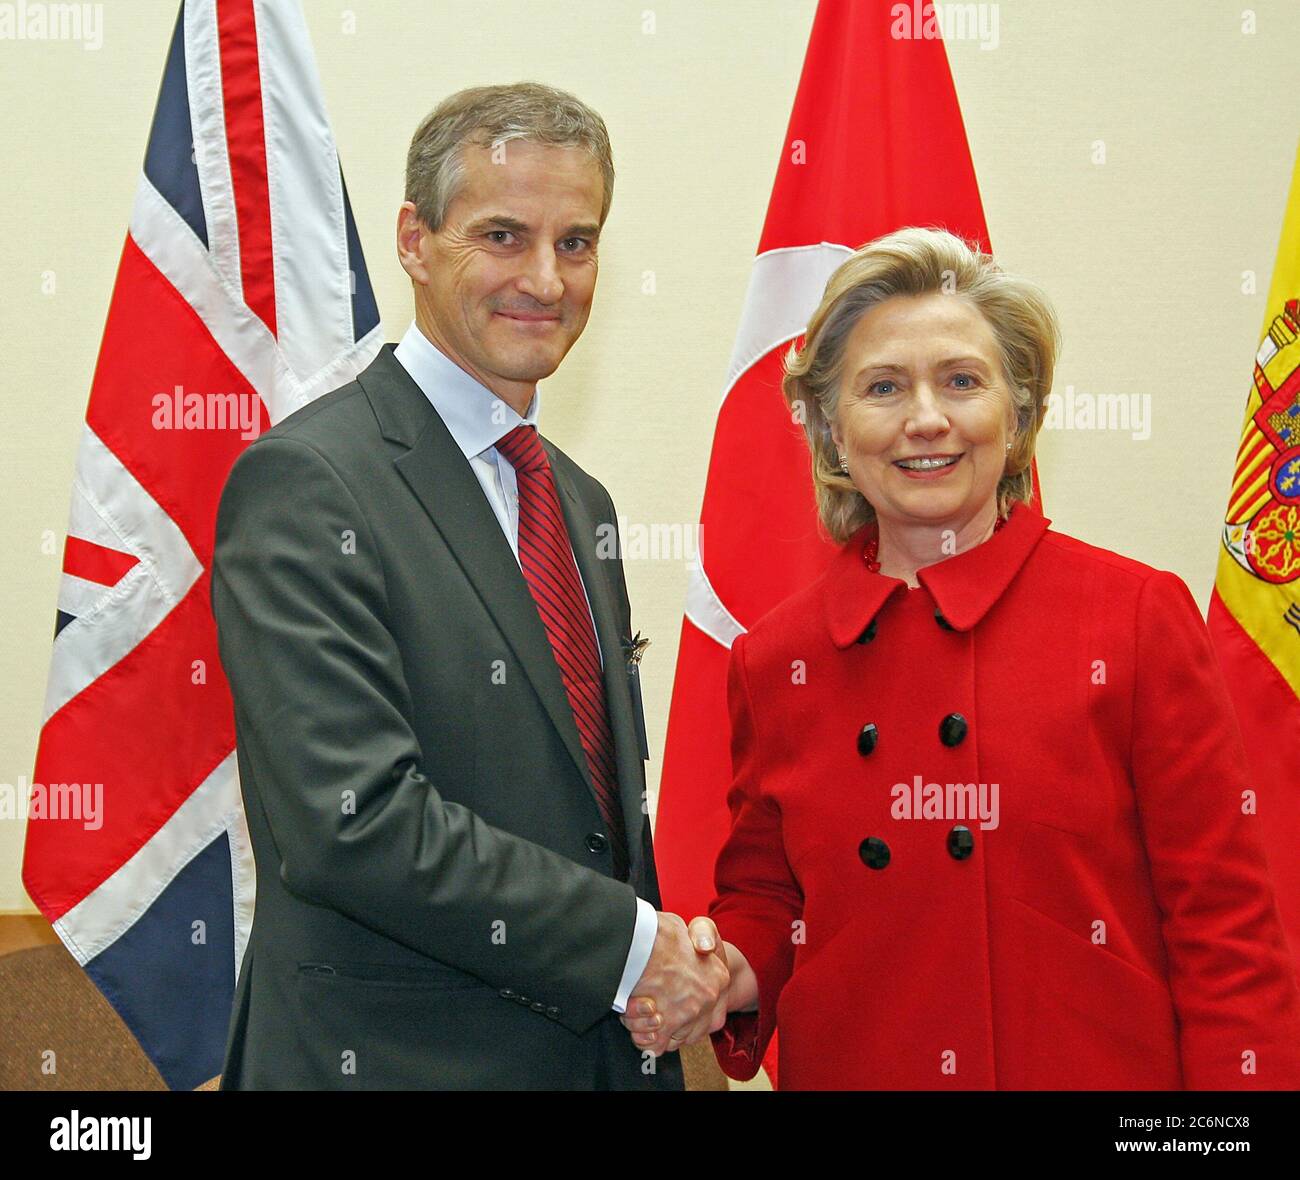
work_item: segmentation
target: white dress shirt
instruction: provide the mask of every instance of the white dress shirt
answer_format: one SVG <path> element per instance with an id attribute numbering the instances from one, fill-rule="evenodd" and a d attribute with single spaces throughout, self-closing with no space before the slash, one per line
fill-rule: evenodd
<path id="1" fill-rule="evenodd" d="M 513 467 L 494 444 L 520 424 L 536 425 L 540 407 L 540 390 L 535 392 L 525 417 L 520 417 L 512 408 L 441 352 L 413 322 L 393 353 L 432 404 L 477 477 L 518 562 L 518 501 L 517 478 Z M 625 968 L 612 1006 L 615 1012 L 624 1013 L 630 993 L 649 961 L 657 931 L 657 916 L 653 905 L 638 896 L 635 929 Z"/>

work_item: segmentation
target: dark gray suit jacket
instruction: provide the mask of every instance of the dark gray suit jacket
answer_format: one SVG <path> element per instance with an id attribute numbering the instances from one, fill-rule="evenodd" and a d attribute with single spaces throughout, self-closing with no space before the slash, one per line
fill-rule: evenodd
<path id="1" fill-rule="evenodd" d="M 644 798 L 644 769 L 625 653 L 632 631 L 621 561 L 598 550 L 599 527 L 617 521 L 608 492 L 556 448 L 546 445 L 600 642 L 631 860 L 630 884 L 616 880 L 578 731 L 549 642 L 518 564 L 474 473 L 438 415 L 388 345 L 357 380 L 318 399 L 255 440 L 234 465 L 219 508 L 211 587 L 222 661 L 233 690 L 240 779 L 257 871 L 256 913 L 236 992 L 222 1088 L 682 1088 L 676 1055 L 645 1061 L 610 1009 L 633 935 L 637 894 L 660 906 Z"/>

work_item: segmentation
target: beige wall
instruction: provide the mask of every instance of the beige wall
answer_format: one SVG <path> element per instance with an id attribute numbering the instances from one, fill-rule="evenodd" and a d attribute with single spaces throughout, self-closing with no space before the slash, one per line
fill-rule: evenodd
<path id="1" fill-rule="evenodd" d="M 1218 532 L 1296 144 L 1294 65 L 1300 46 L 1300 7 L 1291 0 L 1258 0 L 1256 34 L 1242 33 L 1243 5 L 1222 0 L 1007 0 L 1000 5 L 997 49 L 955 41 L 949 50 L 995 249 L 1006 264 L 1037 279 L 1056 300 L 1066 335 L 1057 391 L 1150 396 L 1151 436 L 1065 430 L 1044 436 L 1040 461 L 1048 512 L 1059 529 L 1179 573 L 1204 607 L 1213 577 Z M 605 115 L 619 172 L 595 308 L 586 334 L 545 389 L 543 430 L 604 482 L 631 523 L 684 523 L 696 520 L 722 381 L 813 12 L 814 0 L 494 0 L 490 2 L 306 0 L 320 72 L 388 338 L 397 339 L 409 320 L 409 291 L 391 246 L 406 143 L 418 119 L 444 94 L 467 85 L 532 77 L 573 90 Z M 0 206 L 0 272 L 5 278 L 0 334 L 11 382 L 0 403 L 1 552 L 0 783 L 30 779 L 47 665 L 74 453 L 177 0 L 105 2 L 103 45 L 0 41 L 7 117 L 0 125 L 0 153 L 9 174 Z M 685 585 L 682 562 L 641 560 L 627 569 L 637 624 L 654 639 L 643 673 L 657 782 Z M 19 880 L 22 822 L 0 822 L 0 911 L 31 909 Z M 657 294 L 642 294 L 643 272 L 654 271 Z M 1245 271 L 1256 273 L 1256 294 L 1242 293 Z M 41 551 L 46 529 L 58 539 L 51 553 Z"/>

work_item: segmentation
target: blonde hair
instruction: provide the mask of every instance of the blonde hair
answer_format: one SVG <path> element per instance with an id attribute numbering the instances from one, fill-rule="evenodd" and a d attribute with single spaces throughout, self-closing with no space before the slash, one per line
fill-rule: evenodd
<path id="1" fill-rule="evenodd" d="M 462 148 L 466 143 L 489 148 L 517 139 L 551 146 L 581 148 L 589 153 L 602 171 L 603 195 L 600 223 L 603 227 L 612 201 L 614 170 L 606 123 L 595 111 L 567 92 L 535 82 L 465 88 L 445 99 L 423 120 L 413 136 L 407 155 L 405 199 L 413 203 L 421 220 L 432 230 L 439 229 L 464 175 Z"/>
<path id="2" fill-rule="evenodd" d="M 872 507 L 841 468 L 830 426 L 837 414 L 847 337 L 866 312 L 890 297 L 949 293 L 968 299 L 988 322 L 999 347 L 1002 373 L 1011 391 L 1016 430 L 997 491 L 999 516 L 1005 516 L 1014 502 L 1032 499 L 1032 462 L 1060 345 L 1059 325 L 1047 296 L 1035 284 L 1004 272 L 991 256 L 943 229 L 907 227 L 869 242 L 852 254 L 830 277 L 821 302 L 807 326 L 802 347 L 794 343 L 787 354 L 782 388 L 787 402 L 803 425 L 811 451 L 813 477 L 820 520 L 834 541 L 842 543 L 876 516 Z"/>

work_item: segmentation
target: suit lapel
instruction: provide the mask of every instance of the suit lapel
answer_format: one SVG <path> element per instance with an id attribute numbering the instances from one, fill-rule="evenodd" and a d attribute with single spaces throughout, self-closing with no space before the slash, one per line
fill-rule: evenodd
<path id="1" fill-rule="evenodd" d="M 515 557 L 471 467 L 427 398 L 387 346 L 359 379 L 375 411 L 383 437 L 409 448 L 394 460 L 395 466 L 438 530 L 514 652 L 592 796 L 595 792 L 568 696 L 535 603 Z M 639 790 L 642 769 L 619 620 L 603 561 L 597 550 L 596 525 L 551 446 L 543 441 L 553 471 L 574 554 L 591 607 L 603 663 L 603 674 L 633 881 L 643 869 L 642 827 L 647 820 Z"/>
<path id="2" fill-rule="evenodd" d="M 595 522 L 578 495 L 566 471 L 556 463 L 554 449 L 544 443 L 554 472 L 574 554 L 590 603 L 602 656 L 605 691 L 611 729 L 614 737 L 620 796 L 628 841 L 632 880 L 637 879 L 643 850 L 641 831 L 646 815 L 638 788 L 642 778 L 642 767 L 619 619 L 606 571 L 603 567 L 605 546 L 597 536 Z"/>
<path id="3" fill-rule="evenodd" d="M 516 656 L 588 788 L 594 794 L 585 755 L 561 676 L 536 606 L 513 553 L 473 471 L 433 407 L 404 368 L 393 356 L 389 344 L 359 379 L 373 406 L 384 437 L 410 448 L 394 460 L 395 466 L 431 519 Z"/>

